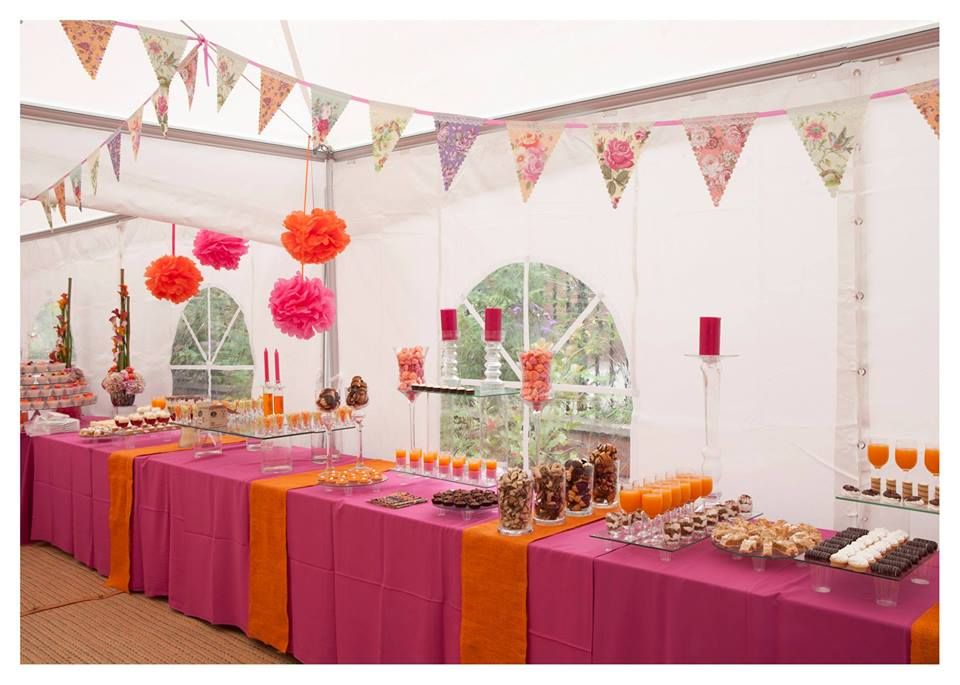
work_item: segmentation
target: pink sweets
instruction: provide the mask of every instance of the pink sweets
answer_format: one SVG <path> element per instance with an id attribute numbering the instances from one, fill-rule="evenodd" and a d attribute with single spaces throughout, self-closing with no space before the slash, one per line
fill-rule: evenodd
<path id="1" fill-rule="evenodd" d="M 533 347 L 520 355 L 522 370 L 522 377 L 521 398 L 532 406 L 535 411 L 541 411 L 550 399 L 552 358 L 553 354 L 546 345 Z"/>
<path id="2" fill-rule="evenodd" d="M 425 351 L 423 347 L 419 346 L 407 348 L 401 348 L 396 352 L 399 374 L 399 381 L 398 390 L 408 395 L 412 395 L 411 388 L 411 384 L 419 384 L 423 383 L 424 377 L 424 365 Z"/>

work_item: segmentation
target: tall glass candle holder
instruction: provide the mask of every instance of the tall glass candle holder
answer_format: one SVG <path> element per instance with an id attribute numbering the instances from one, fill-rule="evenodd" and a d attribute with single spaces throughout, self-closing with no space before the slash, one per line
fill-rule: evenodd
<path id="1" fill-rule="evenodd" d="M 502 342 L 502 310 L 498 308 L 486 308 L 485 313 L 484 338 L 485 342 L 485 354 L 484 379 L 482 383 L 483 387 L 494 388 L 501 387 L 505 384 L 501 378 L 502 366 L 501 362 Z"/>
<path id="2" fill-rule="evenodd" d="M 458 372 L 457 346 L 458 342 L 457 309 L 440 309 L 441 323 L 440 370 L 440 384 L 448 386 L 460 386 L 460 380 Z"/>
<path id="3" fill-rule="evenodd" d="M 712 487 L 704 498 L 707 503 L 712 504 L 722 501 L 721 479 L 722 475 L 722 456 L 719 441 L 719 416 L 721 365 L 723 359 L 734 358 L 740 355 L 717 355 L 686 355 L 700 360 L 704 391 L 704 412 L 705 444 L 701 451 L 702 459 L 702 473 L 710 479 Z"/>

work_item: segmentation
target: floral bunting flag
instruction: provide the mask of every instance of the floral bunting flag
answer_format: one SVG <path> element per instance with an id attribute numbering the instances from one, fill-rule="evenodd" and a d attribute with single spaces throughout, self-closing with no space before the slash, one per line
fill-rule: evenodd
<path id="1" fill-rule="evenodd" d="M 908 86 L 905 89 L 910 96 L 914 104 L 918 110 L 923 116 L 938 138 L 939 138 L 939 80 L 933 80 Z"/>
<path id="2" fill-rule="evenodd" d="M 644 124 L 616 123 L 601 123 L 592 125 L 594 146 L 604 182 L 614 209 L 616 209 L 636 163 L 637 158 L 650 134 L 650 127 Z"/>
<path id="3" fill-rule="evenodd" d="M 372 152 L 375 164 L 375 171 L 380 172 L 385 164 L 389 155 L 393 150 L 403 133 L 413 113 L 413 109 L 406 107 L 377 102 L 370 102 L 369 112 L 372 136 Z"/>
<path id="4" fill-rule="evenodd" d="M 75 201 L 79 209 L 82 211 L 82 170 L 81 166 L 77 166 L 70 172 L 69 176 Z"/>
<path id="5" fill-rule="evenodd" d="M 140 107 L 134 115 L 127 120 L 127 126 L 131 136 L 131 143 L 134 160 L 137 161 L 140 145 L 142 127 L 143 107 Z"/>
<path id="6" fill-rule="evenodd" d="M 49 228 L 53 229 L 52 218 L 52 204 L 49 191 L 48 189 L 39 195 L 38 198 L 42 206 Z"/>
<path id="7" fill-rule="evenodd" d="M 168 131 L 168 115 L 169 87 L 162 86 L 157 89 L 152 98 L 152 103 L 154 107 L 155 113 L 162 135 L 166 136 Z M 139 134 L 137 144 L 139 148 Z"/>
<path id="8" fill-rule="evenodd" d="M 219 112 L 234 87 L 242 75 L 247 65 L 247 59 L 220 47 L 217 47 L 217 111 Z"/>
<path id="9" fill-rule="evenodd" d="M 344 94 L 314 86 L 311 90 L 311 107 L 313 146 L 315 148 L 324 143 L 331 130 L 344 110 L 349 101 L 349 96 Z"/>
<path id="10" fill-rule="evenodd" d="M 90 178 L 94 197 L 97 193 L 97 186 L 99 165 L 100 155 L 102 147 L 98 147 L 87 159 L 85 162 Z"/>
<path id="11" fill-rule="evenodd" d="M 67 221 L 66 216 L 65 187 L 64 180 L 62 179 L 54 186 L 54 190 L 57 206 L 62 219 L 65 223 Z"/>
<path id="12" fill-rule="evenodd" d="M 162 89 L 168 89 L 179 64 L 181 57 L 186 46 L 186 38 L 181 36 L 160 31 L 156 31 L 140 28 L 139 32 L 147 54 L 156 75 L 158 82 Z"/>
<path id="13" fill-rule="evenodd" d="M 198 64 L 199 46 L 194 48 L 183 63 L 178 67 L 177 72 L 180 75 L 186 89 L 188 100 L 188 109 L 192 108 L 192 102 L 195 92 Z"/>
<path id="14" fill-rule="evenodd" d="M 61 20 L 61 24 L 77 55 L 82 65 L 92 79 L 96 78 L 104 54 L 112 34 L 114 23 L 110 21 L 85 21 Z"/>
<path id="15" fill-rule="evenodd" d="M 718 206 L 755 121 L 758 113 L 745 113 L 683 120 L 684 128 L 714 205 Z"/>
<path id="16" fill-rule="evenodd" d="M 288 96 L 294 86 L 294 81 L 279 72 L 261 69 L 259 120 L 258 133 L 261 133 Z"/>
<path id="17" fill-rule="evenodd" d="M 119 131 L 108 140 L 107 145 L 116 179 L 119 183 L 120 175 L 120 164 L 121 142 L 121 135 Z"/>
<path id="18" fill-rule="evenodd" d="M 564 123 L 545 124 L 541 123 L 516 121 L 508 122 L 506 126 L 516 166 L 523 202 L 527 201 L 542 173 L 546 163 L 564 130 Z"/>
<path id="19" fill-rule="evenodd" d="M 448 191 L 485 121 L 484 119 L 442 114 L 436 114 L 435 122 L 444 189 Z"/>
<path id="20" fill-rule="evenodd" d="M 788 109 L 788 115 L 824 184 L 831 196 L 835 197 L 850 157 L 860 141 L 860 129 L 870 96 L 862 96 L 856 98 L 792 109 Z"/>

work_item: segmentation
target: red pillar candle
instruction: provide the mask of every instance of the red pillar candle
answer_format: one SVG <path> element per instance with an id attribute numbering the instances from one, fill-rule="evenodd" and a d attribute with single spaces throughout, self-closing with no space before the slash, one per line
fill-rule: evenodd
<path id="1" fill-rule="evenodd" d="M 484 340 L 490 342 L 498 342 L 502 341 L 502 310 L 499 308 L 486 308 L 485 313 L 485 323 Z"/>
<path id="2" fill-rule="evenodd" d="M 457 309 L 441 309 L 440 314 L 442 341 L 452 341 L 458 339 Z"/>
<path id="3" fill-rule="evenodd" d="M 699 354 L 702 356 L 715 356 L 720 354 L 720 333 L 721 319 L 718 317 L 700 317 L 700 335 Z"/>

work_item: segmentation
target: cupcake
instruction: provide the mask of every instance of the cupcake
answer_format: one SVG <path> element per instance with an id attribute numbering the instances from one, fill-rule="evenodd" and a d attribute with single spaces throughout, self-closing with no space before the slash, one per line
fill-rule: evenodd
<path id="1" fill-rule="evenodd" d="M 748 514 L 752 512 L 752 500 L 751 496 L 746 494 L 741 494 L 738 500 L 739 512 L 741 513 Z"/>

